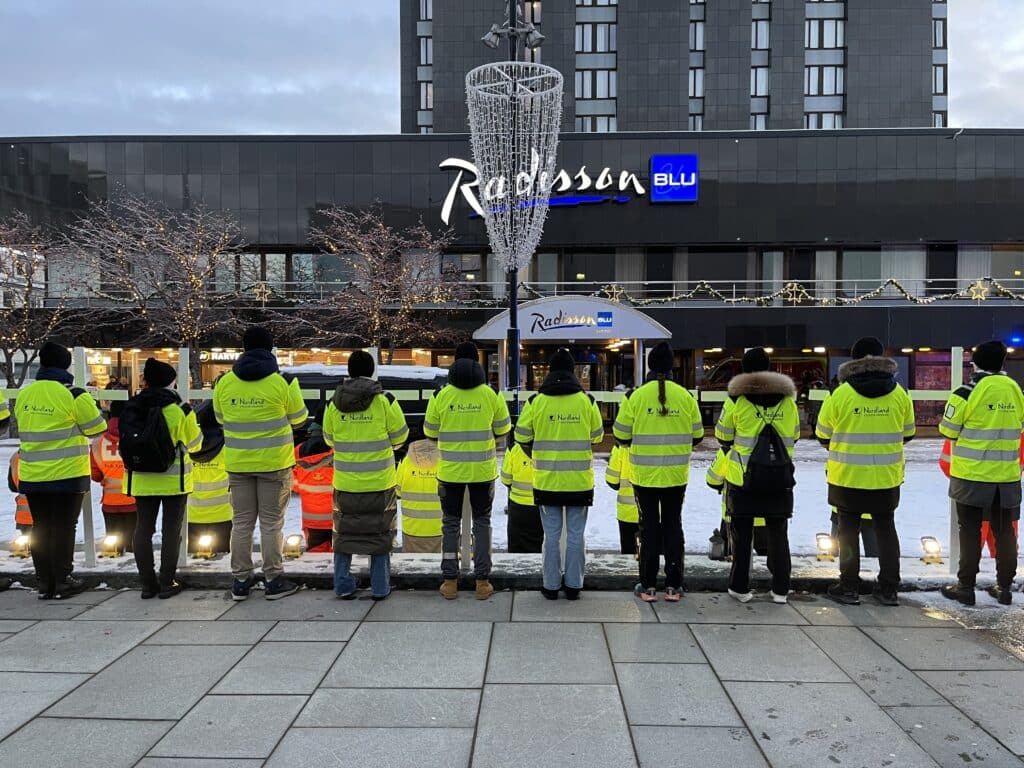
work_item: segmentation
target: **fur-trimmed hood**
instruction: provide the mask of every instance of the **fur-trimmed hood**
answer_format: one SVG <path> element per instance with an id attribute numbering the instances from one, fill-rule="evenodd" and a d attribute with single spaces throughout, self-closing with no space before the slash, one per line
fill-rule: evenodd
<path id="1" fill-rule="evenodd" d="M 748 373 L 738 374 L 729 381 L 728 388 L 728 393 L 731 398 L 745 397 L 756 405 L 763 407 L 772 407 L 785 398 L 796 398 L 796 388 L 794 382 L 788 375 L 767 371 Z"/>
<path id="2" fill-rule="evenodd" d="M 837 377 L 840 383 L 848 383 L 860 395 L 871 398 L 876 398 L 889 394 L 897 387 L 896 376 L 898 369 L 896 361 L 890 358 L 869 356 L 861 359 L 851 360 L 841 365 L 838 370 Z"/>

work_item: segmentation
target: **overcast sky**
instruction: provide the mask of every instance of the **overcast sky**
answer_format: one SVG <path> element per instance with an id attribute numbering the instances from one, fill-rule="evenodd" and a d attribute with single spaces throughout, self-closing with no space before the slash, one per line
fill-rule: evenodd
<path id="1" fill-rule="evenodd" d="M 0 73 L 0 135 L 30 135 L 206 133 L 394 133 L 399 131 L 398 0 L 0 0 Z M 950 0 L 951 118 L 951 125 L 1024 127 L 1024 0 Z"/>

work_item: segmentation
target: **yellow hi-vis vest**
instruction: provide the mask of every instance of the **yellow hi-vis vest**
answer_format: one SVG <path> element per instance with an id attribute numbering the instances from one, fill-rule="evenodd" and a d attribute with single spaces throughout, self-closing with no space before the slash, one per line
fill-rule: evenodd
<path id="1" fill-rule="evenodd" d="M 534 506 L 533 487 L 533 464 L 531 459 L 516 442 L 512 447 L 506 450 L 503 457 L 500 476 L 501 481 L 509 490 L 509 501 L 525 506 Z"/>
<path id="2" fill-rule="evenodd" d="M 756 405 L 743 396 L 738 396 L 730 407 L 724 409 L 716 426 L 716 436 L 721 443 L 733 443 L 727 455 L 725 479 L 733 487 L 742 487 L 747 464 L 760 434 L 767 422 L 773 426 L 781 438 L 791 457 L 800 432 L 799 414 L 794 398 L 784 397 L 778 404 L 766 408 Z"/>
<path id="3" fill-rule="evenodd" d="M 278 372 L 256 381 L 244 381 L 232 371 L 222 377 L 214 390 L 213 405 L 216 419 L 224 426 L 225 440 L 225 465 L 228 472 L 244 473 L 271 472 L 289 468 L 294 465 L 294 445 L 292 427 L 303 424 L 308 414 L 297 379 L 287 382 Z"/>
<path id="4" fill-rule="evenodd" d="M 404 414 L 397 400 L 390 393 L 378 393 L 365 410 L 356 412 L 340 412 L 333 401 L 328 404 L 323 423 L 323 436 L 326 443 L 334 449 L 334 470 L 333 485 L 336 490 L 354 493 L 382 491 L 396 487 L 396 475 L 394 450 L 402 445 L 408 437 L 409 431 Z"/>
<path id="5" fill-rule="evenodd" d="M 605 476 L 606 482 L 615 489 L 617 485 L 617 496 L 616 503 L 617 519 L 624 522 L 633 523 L 639 523 L 638 508 L 636 504 L 635 495 L 630 478 L 631 469 L 628 450 L 621 446 L 617 445 L 612 448 Z"/>
<path id="6" fill-rule="evenodd" d="M 438 495 L 437 472 L 439 461 L 439 453 L 431 440 L 419 440 L 410 444 L 408 452 L 399 465 L 397 472 L 398 492 L 401 510 L 403 534 L 418 537 L 439 537 L 442 533 L 442 511 L 440 499 Z"/>
<path id="7" fill-rule="evenodd" d="M 667 415 L 662 416 L 658 397 L 659 382 L 650 381 L 630 393 L 626 394 L 613 427 L 613 433 L 621 444 L 629 446 L 632 483 L 636 486 L 661 488 L 686 485 L 688 481 L 689 462 L 694 442 L 704 438 L 704 429 L 696 399 L 686 389 L 671 381 L 665 381 Z"/>
<path id="8" fill-rule="evenodd" d="M 1002 373 L 981 375 L 972 383 L 956 390 L 949 398 L 939 428 L 940 433 L 953 440 L 950 476 L 966 480 L 994 483 L 1019 482 L 1021 478 L 1020 453 L 1021 432 L 1024 425 L 1024 397 L 1018 384 L 1007 375 Z"/>
<path id="9" fill-rule="evenodd" d="M 193 491 L 189 496 L 187 505 L 188 523 L 209 524 L 228 522 L 233 518 L 229 492 L 229 480 L 224 461 L 224 449 L 207 461 L 193 460 Z"/>
<path id="10" fill-rule="evenodd" d="M 536 394 L 530 397 L 523 409 L 516 426 L 515 438 L 520 444 L 531 445 L 534 475 L 533 488 L 538 491 L 561 492 L 592 491 L 594 486 L 592 459 L 593 445 L 600 443 L 604 435 L 603 421 L 599 408 L 591 396 L 582 391 L 566 395 L 552 395 Z"/>
<path id="11" fill-rule="evenodd" d="M 905 461 L 903 445 L 905 438 L 913 437 L 916 432 L 913 405 L 908 393 L 899 384 L 891 393 L 875 398 L 869 398 L 858 393 L 848 382 L 843 382 L 823 403 L 817 421 L 816 434 L 819 439 L 830 441 L 826 470 L 829 484 L 842 487 L 874 490 L 895 488 L 903 482 Z"/>
<path id="12" fill-rule="evenodd" d="M 126 495 L 138 497 L 182 495 L 193 492 L 193 464 L 189 452 L 198 450 L 202 445 L 203 436 L 197 422 L 195 412 L 189 407 L 173 403 L 163 407 L 162 412 L 167 424 L 171 440 L 175 443 L 177 455 L 170 467 L 163 473 L 138 472 L 130 473 L 126 471 L 123 479 L 122 488 Z"/>
<path id="13" fill-rule="evenodd" d="M 15 406 L 19 426 L 20 446 L 20 482 L 25 483 L 54 481 L 91 476 L 90 449 L 89 438 L 102 434 L 106 429 L 106 423 L 92 397 L 83 390 L 72 390 L 57 381 L 39 380 L 25 387 L 18 395 Z"/>
<path id="14" fill-rule="evenodd" d="M 437 440 L 440 453 L 438 480 L 454 483 L 491 482 L 498 476 L 495 437 L 507 434 L 511 429 L 511 422 L 507 405 L 504 399 L 485 383 L 471 389 L 460 389 L 448 383 L 436 393 L 429 400 L 423 428 L 426 437 Z"/>
<path id="15" fill-rule="evenodd" d="M 719 448 L 714 461 L 706 473 L 706 482 L 709 487 L 721 493 L 721 518 L 724 523 L 731 523 L 731 516 L 728 509 L 726 478 L 729 464 L 729 456 L 723 449 Z M 754 517 L 754 527 L 764 527 L 766 522 L 764 517 Z"/>
<path id="16" fill-rule="evenodd" d="M 8 404 L 7 399 L 0 392 L 0 434 L 2 434 L 5 430 L 11 417 L 11 413 Z"/>

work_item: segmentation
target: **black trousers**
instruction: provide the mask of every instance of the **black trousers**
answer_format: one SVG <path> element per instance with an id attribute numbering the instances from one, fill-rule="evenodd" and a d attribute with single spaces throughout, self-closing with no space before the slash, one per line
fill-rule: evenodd
<path id="1" fill-rule="evenodd" d="M 77 519 L 81 512 L 84 493 L 26 493 L 33 518 L 31 541 L 31 551 L 39 592 L 52 593 L 72 574 Z"/>
<path id="2" fill-rule="evenodd" d="M 878 557 L 878 544 L 874 526 L 872 520 L 863 519 L 861 525 L 861 535 L 862 553 L 864 557 Z M 838 540 L 838 515 L 834 512 L 831 516 L 831 535 L 833 539 Z"/>
<path id="3" fill-rule="evenodd" d="M 675 486 L 664 488 L 650 488 L 633 485 L 639 513 L 640 548 L 639 567 L 640 582 L 644 589 L 656 587 L 661 555 L 665 557 L 665 586 L 681 589 L 683 576 L 684 544 L 681 515 L 686 486 Z"/>
<path id="4" fill-rule="evenodd" d="M 639 523 L 635 523 L 618 520 L 618 524 L 620 539 L 620 550 L 621 554 L 632 555 L 636 555 L 638 550 L 637 545 L 637 539 L 639 528 Z"/>
<path id="5" fill-rule="evenodd" d="M 115 535 L 119 536 L 125 552 L 133 552 L 134 534 L 137 522 L 137 511 L 116 513 L 104 511 L 103 513 L 105 528 L 105 535 Z"/>
<path id="6" fill-rule="evenodd" d="M 877 542 L 879 569 L 876 586 L 883 592 L 897 591 L 900 581 L 900 544 L 894 521 L 894 510 L 861 509 L 851 510 L 838 508 L 838 530 L 840 577 L 841 588 L 847 591 L 860 592 L 860 537 L 862 525 L 861 513 L 868 512 L 872 515 L 872 520 L 863 522 L 873 526 Z"/>
<path id="7" fill-rule="evenodd" d="M 186 508 L 187 494 L 173 496 L 150 496 L 136 497 L 138 516 L 134 540 L 134 554 L 141 581 L 144 587 L 169 586 L 174 582 L 181 543 L 181 528 Z M 155 532 L 157 518 L 162 505 L 163 509 L 161 532 L 162 537 L 159 582 L 156 574 L 152 539 Z"/>
<path id="8" fill-rule="evenodd" d="M 958 578 L 961 584 L 974 587 L 982 554 L 981 527 L 984 512 L 983 508 L 956 503 L 960 551 Z M 1016 574 L 1018 553 L 1017 537 L 1013 527 L 1013 520 L 1016 516 L 1016 510 L 1000 509 L 998 494 L 992 507 L 989 512 L 990 525 L 996 544 L 996 579 L 999 587 L 1009 588 Z"/>
<path id="9" fill-rule="evenodd" d="M 766 526 L 754 529 L 754 517 L 734 516 L 731 523 L 734 548 L 730 574 L 729 588 L 738 593 L 745 593 L 749 590 L 752 553 L 755 530 L 763 531 L 766 539 L 767 563 L 772 576 L 772 591 L 779 595 L 787 595 L 790 589 L 792 569 L 788 533 L 788 517 L 766 517 Z"/>
<path id="10" fill-rule="evenodd" d="M 212 538 L 212 552 L 217 553 L 227 553 L 230 549 L 230 536 L 233 523 L 229 520 L 224 522 L 214 523 L 190 523 L 188 527 L 188 552 L 195 552 L 198 548 L 199 537 L 209 534 Z M 332 531 L 328 530 L 324 532 L 330 537 Z"/>
<path id="11" fill-rule="evenodd" d="M 438 481 L 438 491 L 442 509 L 442 553 L 441 570 L 444 579 L 457 579 L 459 575 L 459 547 L 461 535 L 462 508 L 464 497 L 468 492 L 472 515 L 472 527 L 474 574 L 476 579 L 489 579 L 492 567 L 491 554 L 491 515 L 494 493 L 494 481 L 467 483 L 453 483 Z"/>
<path id="12" fill-rule="evenodd" d="M 539 509 L 536 505 L 525 505 L 509 500 L 508 509 L 507 536 L 509 553 L 541 553 L 544 535 Z"/>

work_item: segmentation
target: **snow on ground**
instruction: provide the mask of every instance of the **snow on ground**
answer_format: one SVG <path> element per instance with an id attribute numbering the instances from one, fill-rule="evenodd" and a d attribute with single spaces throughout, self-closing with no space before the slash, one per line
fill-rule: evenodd
<path id="1" fill-rule="evenodd" d="M 949 536 L 949 507 L 946 481 L 936 464 L 942 440 L 924 439 L 907 444 L 908 462 L 897 521 L 903 556 L 920 556 L 920 536 L 936 536 L 947 547 Z M 825 451 L 815 441 L 801 441 L 796 449 L 795 460 L 797 475 L 794 516 L 791 522 L 790 540 L 793 554 L 815 554 L 815 533 L 828 531 L 830 526 L 824 473 Z M 707 551 L 708 539 L 721 520 L 721 497 L 704 483 L 705 472 L 713 459 L 714 438 L 707 438 L 703 446 L 696 451 L 691 463 L 691 477 L 683 512 L 684 530 L 688 552 L 703 553 Z M 587 527 L 587 543 L 590 550 L 618 550 L 619 542 L 615 508 L 615 492 L 604 483 L 604 476 L 607 466 L 607 455 L 599 455 L 595 461 L 596 492 Z M 493 520 L 495 550 L 504 550 L 507 541 L 506 492 L 500 485 L 496 495 Z M 14 534 L 14 495 L 0 492 L 0 541 L 8 541 Z M 285 534 L 301 531 L 301 514 L 298 497 L 293 495 L 287 512 Z M 92 498 L 94 523 L 97 539 L 104 531 L 98 486 L 94 484 Z M 16 444 L 10 440 L 0 442 L 0 467 L 5 472 Z M 79 524 L 78 541 L 83 542 L 82 528 Z"/>

